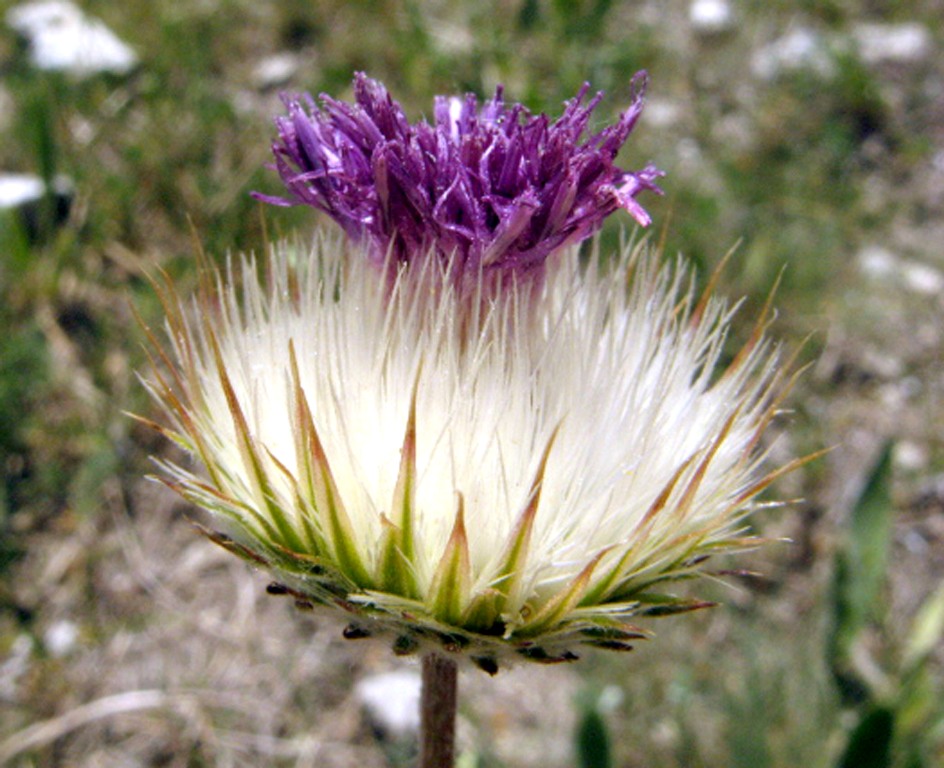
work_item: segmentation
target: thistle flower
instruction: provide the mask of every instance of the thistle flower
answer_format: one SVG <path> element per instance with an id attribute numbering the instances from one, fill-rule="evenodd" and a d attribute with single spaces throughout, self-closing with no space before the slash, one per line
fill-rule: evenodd
<path id="1" fill-rule="evenodd" d="M 160 461 L 163 481 L 210 514 L 209 538 L 275 575 L 270 591 L 293 595 L 301 607 L 324 606 L 348 615 L 347 638 L 387 633 L 399 654 L 430 646 L 464 654 L 490 673 L 506 660 L 569 661 L 583 645 L 624 651 L 647 633 L 631 621 L 705 607 L 708 603 L 665 593 L 666 584 L 699 575 L 708 556 L 755 545 L 744 524 L 758 493 L 791 465 L 764 475 L 760 442 L 783 390 L 777 350 L 765 337 L 763 316 L 748 343 L 727 364 L 723 355 L 732 308 L 710 293 L 697 300 L 682 264 L 661 268 L 646 245 L 626 246 L 608 268 L 597 255 L 582 267 L 575 243 L 595 231 L 608 213 L 624 207 L 643 225 L 649 219 L 634 198 L 660 175 L 658 170 L 621 171 L 612 164 L 641 110 L 642 80 L 636 79 L 634 102 L 615 125 L 583 138 L 598 96 L 582 107 L 585 87 L 554 123 L 503 103 L 500 89 L 490 102 L 436 100 L 436 124 L 409 123 L 381 85 L 359 75 L 354 106 L 323 97 L 324 111 L 289 100 L 274 155 L 290 197 L 264 199 L 281 204 L 308 203 L 332 215 L 348 237 L 317 236 L 312 246 L 278 243 L 265 258 L 265 282 L 251 258 L 209 274 L 193 304 L 184 304 L 169 284 L 160 291 L 167 310 L 169 349 L 152 336 L 156 355 L 150 390 L 165 412 L 165 425 L 152 424 L 203 466 Z"/>
<path id="2" fill-rule="evenodd" d="M 301 606 L 328 606 L 349 617 L 348 638 L 388 633 L 401 654 L 433 644 L 467 655 L 490 673 L 509 658 L 548 662 L 573 659 L 582 644 L 622 651 L 647 633 L 630 621 L 703 607 L 706 602 L 665 594 L 665 584 L 699 574 L 707 556 L 754 545 L 743 523 L 756 495 L 779 473 L 763 475 L 758 440 L 775 413 L 781 383 L 776 350 L 759 329 L 727 365 L 722 354 L 733 309 L 709 294 L 696 302 L 684 267 L 660 268 L 645 245 L 624 248 L 614 268 L 581 264 L 575 248 L 565 250 L 540 286 L 509 280 L 502 291 L 470 313 L 467 294 L 448 280 L 449 262 L 419 258 L 397 265 L 392 283 L 382 279 L 357 245 L 320 236 L 311 248 L 281 242 L 267 257 L 264 284 L 252 259 L 245 259 L 206 283 L 192 307 L 164 289 L 170 347 L 157 361 L 150 389 L 167 414 L 160 431 L 199 460 L 203 471 L 161 461 L 163 481 L 210 514 L 213 540 L 275 575 L 272 591 L 293 594 Z"/>
<path id="3" fill-rule="evenodd" d="M 505 105 L 501 86 L 481 107 L 474 96 L 435 99 L 433 126 L 422 120 L 412 125 L 381 84 L 359 73 L 355 80 L 355 104 L 346 104 L 323 95 L 321 110 L 309 96 L 284 99 L 289 114 L 276 120 L 279 136 L 273 147 L 275 165 L 288 190 L 288 197 L 256 196 L 277 205 L 307 204 L 329 214 L 353 240 L 365 243 L 374 263 L 383 263 L 391 253 L 395 263 L 427 257 L 431 250 L 465 275 L 489 270 L 542 273 L 548 255 L 566 245 L 581 241 L 598 230 L 605 217 L 624 208 L 643 226 L 651 220 L 635 198 L 643 190 L 660 191 L 654 182 L 663 173 L 650 165 L 636 172 L 618 169 L 613 163 L 643 110 L 644 72 L 633 79 L 633 100 L 616 123 L 591 136 L 587 132 L 590 119 L 603 94 L 582 103 L 590 87 L 585 84 L 553 124 L 546 115 L 532 116 L 519 104 Z"/>

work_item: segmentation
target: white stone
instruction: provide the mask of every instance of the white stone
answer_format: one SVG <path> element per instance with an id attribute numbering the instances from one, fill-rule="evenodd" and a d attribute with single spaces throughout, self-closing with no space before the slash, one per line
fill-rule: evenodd
<path id="1" fill-rule="evenodd" d="M 647 98 L 645 108 L 642 114 L 642 120 L 648 125 L 658 128 L 666 128 L 671 127 L 679 123 L 683 116 L 683 106 L 676 101 L 657 98 Z"/>
<path id="2" fill-rule="evenodd" d="M 48 627 L 43 636 L 43 643 L 48 653 L 52 656 L 57 658 L 65 656 L 75 648 L 79 635 L 78 627 L 74 621 L 62 619 L 53 623 Z"/>
<path id="3" fill-rule="evenodd" d="M 26 174 L 1 174 L 0 179 L 0 208 L 15 208 L 24 204 L 37 201 L 42 197 L 44 188 L 43 182 L 40 177 Z"/>
<path id="4" fill-rule="evenodd" d="M 99 20 L 85 16 L 77 6 L 64 0 L 40 0 L 12 7 L 6 14 L 6 21 L 11 28 L 29 41 L 31 61 L 38 69 L 64 71 L 77 76 L 84 76 L 105 72 L 124 74 L 132 70 L 139 62 L 135 52 Z"/>
<path id="5" fill-rule="evenodd" d="M 421 678 L 417 672 L 406 670 L 399 670 L 365 677 L 355 686 L 355 695 L 364 707 L 372 721 L 379 729 L 391 736 L 398 738 L 412 735 L 418 732 L 420 724 L 419 704 L 420 700 Z"/>
<path id="6" fill-rule="evenodd" d="M 295 76 L 299 69 L 300 65 L 298 56 L 291 52 L 282 52 L 266 57 L 257 63 L 252 74 L 253 81 L 258 88 L 263 89 L 278 87 L 286 84 Z"/>
<path id="7" fill-rule="evenodd" d="M 944 274 L 937 269 L 925 263 L 910 260 L 902 263 L 901 274 L 904 285 L 913 292 L 928 296 L 941 295 L 944 290 Z"/>
<path id="8" fill-rule="evenodd" d="M 915 472 L 925 470 L 929 463 L 929 457 L 927 448 L 923 445 L 912 441 L 902 440 L 895 444 L 893 454 L 893 459 L 896 466 L 900 469 L 911 472 Z"/>
<path id="9" fill-rule="evenodd" d="M 896 257 L 888 250 L 878 245 L 870 245 L 864 247 L 857 255 L 859 266 L 863 273 L 869 277 L 875 279 L 888 278 L 896 272 Z"/>
<path id="10" fill-rule="evenodd" d="M 40 177 L 30 174 L 20 174 L 0 173 L 0 209 L 16 208 L 40 200 L 44 193 L 44 183 Z M 53 194 L 67 196 L 72 194 L 72 183 L 66 177 L 58 176 L 53 180 Z"/>
<path id="11" fill-rule="evenodd" d="M 697 33 L 705 35 L 712 35 L 730 31 L 734 25 L 734 14 L 730 5 L 726 0 L 693 0 L 689 7 L 689 20 L 693 30 Z"/>
<path id="12" fill-rule="evenodd" d="M 863 273 L 872 279 L 892 281 L 915 293 L 928 296 L 934 296 L 944 294 L 944 273 L 931 265 L 918 261 L 900 258 L 881 246 L 870 245 L 863 248 L 858 255 L 858 262 Z"/>
<path id="13" fill-rule="evenodd" d="M 10 27 L 24 36 L 31 36 L 39 33 L 45 28 L 59 24 L 75 23 L 83 18 L 81 10 L 71 2 L 64 0 L 42 0 L 35 2 L 30 2 L 15 6 L 7 11 L 6 20 Z"/>
<path id="14" fill-rule="evenodd" d="M 597 703 L 599 710 L 604 713 L 608 713 L 615 712 L 624 701 L 625 697 L 624 690 L 617 685 L 611 684 L 604 687 L 599 696 Z"/>
<path id="15" fill-rule="evenodd" d="M 762 80 L 774 80 L 783 73 L 808 70 L 825 77 L 834 73 L 834 63 L 827 47 L 826 42 L 820 34 L 806 27 L 798 26 L 791 30 L 781 37 L 759 48 L 754 54 L 751 61 L 751 68 L 754 75 Z"/>
<path id="16" fill-rule="evenodd" d="M 935 153 L 931 160 L 931 166 L 935 173 L 944 173 L 944 150 Z"/>
<path id="17" fill-rule="evenodd" d="M 923 555 L 927 553 L 929 548 L 929 542 L 919 531 L 912 529 L 907 529 L 901 536 L 901 540 L 908 552 L 917 555 Z"/>
<path id="18" fill-rule="evenodd" d="M 927 59 L 932 52 L 932 38 L 928 29 L 922 24 L 914 22 L 895 24 L 886 24 L 864 23 L 855 26 L 852 33 L 862 61 L 868 64 L 897 63 L 916 63 Z"/>
<path id="19" fill-rule="evenodd" d="M 427 22 L 429 31 L 433 41 L 439 51 L 446 54 L 457 55 L 469 54 L 474 50 L 476 43 L 475 35 L 466 27 L 458 24 L 446 22 L 430 18 Z"/>

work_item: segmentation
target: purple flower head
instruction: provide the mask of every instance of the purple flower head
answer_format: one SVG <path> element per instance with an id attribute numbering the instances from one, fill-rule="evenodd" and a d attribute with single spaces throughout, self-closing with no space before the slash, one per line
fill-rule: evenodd
<path id="1" fill-rule="evenodd" d="M 641 114 L 646 75 L 639 72 L 632 81 L 633 101 L 616 123 L 593 135 L 586 130 L 602 92 L 582 104 L 590 86 L 585 84 L 557 120 L 532 115 L 520 104 L 506 105 L 500 85 L 493 98 L 480 105 L 473 94 L 461 98 L 436 97 L 433 125 L 423 120 L 411 124 L 382 84 L 359 73 L 355 79 L 355 104 L 344 103 L 323 95 L 320 109 L 309 95 L 283 99 L 289 114 L 276 119 L 279 137 L 273 145 L 275 166 L 288 190 L 286 198 L 255 194 L 259 200 L 283 206 L 306 204 L 328 213 L 355 240 L 368 242 L 371 255 L 381 263 L 389 253 L 400 262 L 431 251 L 456 260 L 462 270 L 495 269 L 520 273 L 541 268 L 549 254 L 567 244 L 579 242 L 598 230 L 606 216 L 623 207 L 644 227 L 651 219 L 635 198 L 643 190 L 661 191 L 654 181 L 664 173 L 651 165 L 639 171 L 625 171 L 613 163 Z"/>

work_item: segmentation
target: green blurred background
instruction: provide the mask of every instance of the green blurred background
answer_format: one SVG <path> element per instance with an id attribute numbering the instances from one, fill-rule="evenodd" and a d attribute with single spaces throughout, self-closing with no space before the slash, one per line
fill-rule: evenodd
<path id="1" fill-rule="evenodd" d="M 779 463 L 827 446 L 832 452 L 785 479 L 771 496 L 799 501 L 758 514 L 755 524 L 777 542 L 735 564 L 763 574 L 700 588 L 724 607 L 658 624 L 656 638 L 626 658 L 600 654 L 565 668 L 463 676 L 460 734 L 464 766 L 752 766 L 943 766 L 944 734 L 941 632 L 944 616 L 944 102 L 944 2 L 861 0 L 717 3 L 643 0 L 336 1 L 162 0 L 128 3 L 89 0 L 80 5 L 130 44 L 141 61 L 132 73 L 81 77 L 36 69 L 22 39 L 0 22 L 0 171 L 70 178 L 74 193 L 66 217 L 51 198 L 37 201 L 28 224 L 15 209 L 0 210 L 0 757 L 17 766 L 409 765 L 413 743 L 378 733 L 352 693 L 359 679 L 403 665 L 383 649 L 345 644 L 333 622 L 299 614 L 264 593 L 265 581 L 191 534 L 183 505 L 142 478 L 167 447 L 123 414 L 152 410 L 134 374 L 146 364 L 132 306 L 149 325 L 162 317 L 146 276 L 165 269 L 184 289 L 193 284 L 198 247 L 214 259 L 263 247 L 264 239 L 325 224 L 311 210 L 263 208 L 248 192 L 279 192 L 276 174 L 266 169 L 280 89 L 349 97 L 352 74 L 360 69 L 383 81 L 414 118 L 430 113 L 433 94 L 471 91 L 486 97 L 503 82 L 507 97 L 554 116 L 585 80 L 607 93 L 595 119 L 605 124 L 626 105 L 633 72 L 649 70 L 648 109 L 620 159 L 627 168 L 653 162 L 667 171 L 664 197 L 643 200 L 655 219 L 650 237 L 696 264 L 700 280 L 736 245 L 721 282 L 725 294 L 746 299 L 734 335 L 744 335 L 778 278 L 776 334 L 810 366 L 791 395 L 769 450 Z M 600 237 L 613 248 L 630 221 L 616 216 Z"/>

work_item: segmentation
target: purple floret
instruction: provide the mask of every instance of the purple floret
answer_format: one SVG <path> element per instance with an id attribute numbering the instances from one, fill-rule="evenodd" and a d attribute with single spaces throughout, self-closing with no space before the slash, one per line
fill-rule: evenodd
<path id="1" fill-rule="evenodd" d="M 623 207 L 644 227 L 651 220 L 636 198 L 643 190 L 661 191 L 655 182 L 664 173 L 650 165 L 637 172 L 617 168 L 613 162 L 642 112 L 645 73 L 634 76 L 632 103 L 616 123 L 591 136 L 586 133 L 591 114 L 602 98 L 601 92 L 582 105 L 590 86 L 585 84 L 554 123 L 545 115 L 532 116 L 521 104 L 505 105 L 500 85 L 494 97 L 480 106 L 475 96 L 435 98 L 433 126 L 424 120 L 411 124 L 383 85 L 359 72 L 355 79 L 355 104 L 347 104 L 323 95 L 320 110 L 310 96 L 283 98 L 289 113 L 276 119 L 279 136 L 273 147 L 275 166 L 287 188 L 287 197 L 255 196 L 262 201 L 284 206 L 307 204 L 327 213 L 355 240 L 369 242 L 371 255 L 381 263 L 391 254 L 397 261 L 409 261 L 433 251 L 448 259 L 455 255 L 462 270 L 495 269 L 520 273 L 541 268 L 550 253 L 566 245 L 578 242 L 597 232 L 606 216 Z"/>

